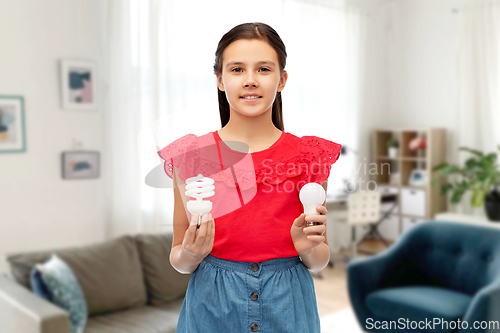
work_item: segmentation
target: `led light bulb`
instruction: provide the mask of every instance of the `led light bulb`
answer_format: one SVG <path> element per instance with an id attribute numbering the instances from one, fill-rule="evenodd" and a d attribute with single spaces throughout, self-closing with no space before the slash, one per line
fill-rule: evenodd
<path id="1" fill-rule="evenodd" d="M 204 198 L 211 197 L 216 193 L 213 191 L 215 188 L 214 183 L 214 179 L 208 177 L 204 177 L 202 174 L 198 174 L 198 176 L 189 178 L 186 181 L 186 190 L 185 195 L 191 198 L 195 198 L 197 200 L 191 200 L 187 202 L 187 208 L 191 214 L 199 213 L 199 217 L 198 226 L 200 225 L 202 216 L 203 214 L 208 213 L 212 210 L 212 202 L 201 200 Z"/>
<path id="2" fill-rule="evenodd" d="M 299 193 L 299 198 L 304 208 L 304 212 L 306 216 L 311 215 L 318 215 L 320 214 L 316 209 L 317 206 L 322 205 L 325 200 L 326 194 L 324 188 L 320 185 L 316 183 L 312 182 L 304 185 L 301 189 Z M 317 222 L 307 221 L 307 226 L 318 225 L 322 223 Z"/>

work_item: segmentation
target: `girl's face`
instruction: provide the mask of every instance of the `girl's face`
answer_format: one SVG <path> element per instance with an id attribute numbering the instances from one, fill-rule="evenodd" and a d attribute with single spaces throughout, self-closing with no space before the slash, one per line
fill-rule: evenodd
<path id="1" fill-rule="evenodd" d="M 247 116 L 257 116 L 271 110 L 277 93 L 283 91 L 287 78 L 287 73 L 285 70 L 281 75 L 276 51 L 266 42 L 259 40 L 254 40 L 240 39 L 227 46 L 223 53 L 223 60 L 222 75 L 217 75 L 218 86 L 221 91 L 225 91 L 228 102 L 232 111 Z M 243 95 L 257 95 L 257 98 L 251 99 L 243 98 Z"/>

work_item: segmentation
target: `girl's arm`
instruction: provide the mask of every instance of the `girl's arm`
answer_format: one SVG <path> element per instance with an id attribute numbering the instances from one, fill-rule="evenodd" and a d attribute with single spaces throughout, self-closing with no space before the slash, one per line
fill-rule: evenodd
<path id="1" fill-rule="evenodd" d="M 321 271 L 327 266 L 330 259 L 330 253 L 328 245 L 329 244 L 323 243 L 308 252 L 302 253 L 298 253 L 304 264 L 311 272 L 316 273 Z"/>
<path id="2" fill-rule="evenodd" d="M 327 240 L 326 223 L 326 216 L 327 212 L 326 207 L 326 201 L 322 205 L 318 211 L 322 215 L 317 215 L 315 221 L 320 222 L 324 222 L 323 226 L 314 226 L 313 228 L 321 230 L 320 233 L 324 230 L 324 233 L 321 235 L 313 236 L 320 240 L 324 237 L 324 241 L 320 244 L 310 250 L 298 253 L 304 264 L 311 272 L 316 273 L 321 271 L 327 266 L 330 259 L 330 253 Z M 326 192 L 328 183 L 326 181 L 321 184 Z M 300 218 L 305 219 L 302 214 Z"/>
<path id="3" fill-rule="evenodd" d="M 198 213 L 194 214 L 191 219 L 191 223 L 189 222 L 184 205 L 183 197 L 188 200 L 184 193 L 181 193 L 177 184 L 183 184 L 182 180 L 178 178 L 174 167 L 173 173 L 174 189 L 174 197 L 175 203 L 174 207 L 173 228 L 173 236 L 172 249 L 170 253 L 170 263 L 176 270 L 183 274 L 189 274 L 195 271 L 199 264 L 207 254 L 211 252 L 213 245 L 215 230 L 215 224 L 210 214 L 203 214 L 202 221 L 197 236 L 196 233 L 198 218 Z"/>

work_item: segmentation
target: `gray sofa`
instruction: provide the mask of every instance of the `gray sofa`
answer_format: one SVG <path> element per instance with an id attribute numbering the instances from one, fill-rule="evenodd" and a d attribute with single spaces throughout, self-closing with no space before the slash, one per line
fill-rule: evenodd
<path id="1" fill-rule="evenodd" d="M 190 276 L 181 274 L 174 270 L 170 264 L 169 257 L 172 241 L 171 235 L 142 234 L 134 236 L 124 236 L 110 241 L 83 247 L 8 255 L 6 259 L 11 273 L 0 277 L 0 331 L 8 333 L 69 333 L 69 318 L 67 312 L 31 292 L 30 285 L 30 273 L 33 266 L 47 260 L 51 253 L 55 253 L 71 267 L 81 286 L 87 302 L 89 317 L 84 333 L 169 333 L 175 330 L 183 299 Z"/>

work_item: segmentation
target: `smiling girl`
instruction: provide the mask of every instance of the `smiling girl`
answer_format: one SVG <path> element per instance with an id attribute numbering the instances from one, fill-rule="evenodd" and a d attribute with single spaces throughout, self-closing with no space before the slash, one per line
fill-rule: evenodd
<path id="1" fill-rule="evenodd" d="M 287 81 L 285 45 L 274 29 L 264 23 L 245 23 L 235 27 L 223 36 L 217 47 L 214 68 L 217 82 L 221 128 L 199 137 L 189 134 L 175 141 L 158 152 L 165 161 L 165 172 L 174 179 L 174 233 L 170 261 L 173 267 L 181 273 L 192 273 L 179 318 L 176 333 L 209 332 L 321 332 L 313 281 L 310 272 L 320 272 L 329 262 L 329 251 L 326 236 L 326 210 L 324 203 L 316 208 L 320 214 L 306 217 L 299 199 L 299 191 L 305 183 L 314 182 L 322 185 L 326 191 L 330 167 L 339 158 L 341 145 L 315 136 L 299 137 L 284 131 L 281 95 Z M 198 217 L 197 213 L 188 218 L 184 188 L 187 179 L 200 173 L 215 180 L 215 193 L 212 212 L 203 215 L 197 232 Z M 248 149 L 246 153 L 231 147 L 230 142 L 243 142 Z M 306 227 L 306 221 L 318 222 L 320 224 Z"/>

